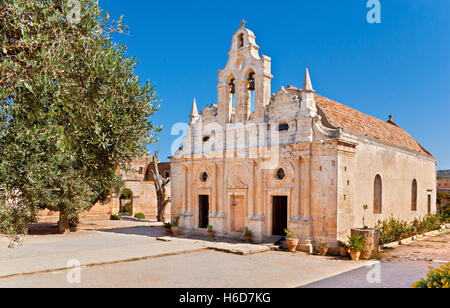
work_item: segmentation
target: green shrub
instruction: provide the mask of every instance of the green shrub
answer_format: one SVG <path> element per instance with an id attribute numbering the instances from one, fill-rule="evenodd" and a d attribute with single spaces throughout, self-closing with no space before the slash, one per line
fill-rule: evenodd
<path id="1" fill-rule="evenodd" d="M 437 215 L 429 215 L 422 219 L 418 219 L 414 220 L 413 225 L 413 226 L 417 228 L 417 234 L 421 234 L 432 231 L 439 230 L 443 222 L 442 217 L 443 216 Z"/>
<path id="2" fill-rule="evenodd" d="M 140 219 L 146 219 L 146 218 L 145 214 L 141 213 L 137 213 L 136 215 L 135 213 L 135 218 Z"/>
<path id="3" fill-rule="evenodd" d="M 443 215 L 428 215 L 422 219 L 416 219 L 411 223 L 398 219 L 392 217 L 389 219 L 382 222 L 379 222 L 376 228 L 380 229 L 380 243 L 381 245 L 399 241 L 413 236 L 419 234 L 423 234 L 432 231 L 439 230 L 442 224 L 445 220 Z"/>
<path id="4" fill-rule="evenodd" d="M 251 238 L 252 234 L 252 232 L 247 226 L 245 229 L 244 235 L 246 236 L 250 236 Z"/>
<path id="5" fill-rule="evenodd" d="M 120 198 L 120 199 L 127 200 L 131 199 L 132 195 L 132 191 L 130 189 L 126 188 L 125 188 L 121 191 Z"/>
<path id="6" fill-rule="evenodd" d="M 213 227 L 210 225 L 208 225 L 207 228 L 207 232 L 213 232 Z"/>
<path id="7" fill-rule="evenodd" d="M 350 251 L 356 252 L 361 251 L 363 250 L 365 242 L 362 236 L 360 235 L 356 235 L 352 237 L 349 236 L 348 239 L 348 245 L 347 245 Z"/>
<path id="8" fill-rule="evenodd" d="M 118 215 L 111 215 L 110 219 L 114 221 L 122 220 L 120 219 L 122 218 Z"/>
<path id="9" fill-rule="evenodd" d="M 297 235 L 295 230 L 289 229 L 285 229 L 285 233 L 286 233 L 288 239 L 297 239 Z"/>
<path id="10" fill-rule="evenodd" d="M 172 224 L 173 227 L 179 227 L 179 223 L 180 217 L 175 217 L 175 218 Z"/>
<path id="11" fill-rule="evenodd" d="M 376 228 L 380 229 L 380 244 L 386 244 L 398 241 L 413 236 L 413 231 L 410 224 L 405 221 L 391 217 L 390 219 L 380 222 Z"/>
<path id="12" fill-rule="evenodd" d="M 450 263 L 445 264 L 447 265 L 443 265 L 439 268 L 434 269 L 430 266 L 429 268 L 432 269 L 427 275 L 427 278 L 419 281 L 412 285 L 413 288 L 431 289 L 436 288 L 450 288 Z"/>
<path id="13" fill-rule="evenodd" d="M 124 212 L 127 213 L 131 213 L 131 204 L 129 201 L 124 207 Z"/>

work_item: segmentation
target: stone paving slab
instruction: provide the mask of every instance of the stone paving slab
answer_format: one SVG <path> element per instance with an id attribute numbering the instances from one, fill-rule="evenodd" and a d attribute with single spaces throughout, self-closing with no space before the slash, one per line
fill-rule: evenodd
<path id="1" fill-rule="evenodd" d="M 186 242 L 191 243 L 196 245 L 200 245 L 208 249 L 222 252 L 235 254 L 247 256 L 248 255 L 266 252 L 271 251 L 270 246 L 266 245 L 249 244 L 237 243 L 217 242 L 205 240 L 205 241 L 194 239 L 193 240 L 184 238 L 168 237 L 158 237 L 157 240 L 165 242 Z"/>
<path id="2" fill-rule="evenodd" d="M 27 238 L 23 246 L 15 249 L 5 249 L 6 245 L 4 240 L 0 246 L 0 278 L 17 275 L 63 270 L 73 266 L 68 263 L 71 259 L 79 261 L 81 266 L 89 266 L 161 257 L 194 252 L 207 249 L 202 245 L 194 242 L 162 242 L 148 236 L 97 232 L 90 234 L 75 235 L 66 237 L 62 236 L 36 237 Z"/>

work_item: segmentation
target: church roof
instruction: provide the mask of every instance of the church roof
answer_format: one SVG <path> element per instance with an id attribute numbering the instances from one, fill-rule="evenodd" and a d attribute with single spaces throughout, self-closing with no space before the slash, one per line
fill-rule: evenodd
<path id="1" fill-rule="evenodd" d="M 393 122 L 392 119 L 386 122 L 363 113 L 352 108 L 316 94 L 315 99 L 317 104 L 324 112 L 333 126 L 338 127 L 366 135 L 367 136 L 417 152 L 432 157 L 431 153 L 424 148 L 412 137 L 405 131 Z"/>

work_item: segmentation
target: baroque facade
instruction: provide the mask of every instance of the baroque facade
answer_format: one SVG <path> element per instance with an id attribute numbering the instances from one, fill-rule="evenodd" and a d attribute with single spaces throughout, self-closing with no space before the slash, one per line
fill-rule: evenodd
<path id="1" fill-rule="evenodd" d="M 363 216 L 367 226 L 373 226 L 379 221 L 393 216 L 405 219 L 411 219 L 436 211 L 436 159 L 391 119 L 385 122 L 323 97 L 315 93 L 307 69 L 302 89 L 292 86 L 282 87 L 273 95 L 271 91 L 271 58 L 260 54 L 252 31 L 248 30 L 243 22 L 233 37 L 227 65 L 218 75 L 218 103 L 208 106 L 200 114 L 194 99 L 188 132 L 184 139 L 183 147 L 171 158 L 172 188 L 172 217 L 180 216 L 180 225 L 185 231 L 206 232 L 205 228 L 210 224 L 219 236 L 240 237 L 247 226 L 252 232 L 255 240 L 260 241 L 284 234 L 285 227 L 296 230 L 299 238 L 317 245 L 322 238 L 335 248 L 338 240 L 346 240 L 352 227 L 363 227 Z"/>

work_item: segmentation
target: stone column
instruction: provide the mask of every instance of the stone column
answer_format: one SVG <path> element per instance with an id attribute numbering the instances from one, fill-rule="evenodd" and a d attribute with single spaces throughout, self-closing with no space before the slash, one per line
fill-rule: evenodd
<path id="1" fill-rule="evenodd" d="M 249 219 L 253 219 L 255 215 L 255 161 L 251 160 L 250 163 L 250 174 L 249 181 L 248 202 L 248 217 Z"/>
<path id="2" fill-rule="evenodd" d="M 187 205 L 189 197 L 189 171 L 187 166 L 185 166 L 183 167 L 183 171 L 185 178 L 185 182 L 184 199 L 182 205 L 182 213 L 183 215 L 187 213 Z"/>
<path id="3" fill-rule="evenodd" d="M 246 80 L 235 81 L 236 90 L 235 99 L 235 105 L 236 123 L 240 123 L 245 122 L 248 120 L 251 110 L 250 94 L 249 93 L 248 86 L 249 82 Z"/>
<path id="4" fill-rule="evenodd" d="M 300 180 L 301 184 L 301 201 L 300 199 L 301 207 L 301 217 L 308 219 L 311 217 L 311 155 L 302 157 L 301 163 L 301 176 Z"/>
<path id="5" fill-rule="evenodd" d="M 219 176 L 218 174 L 219 168 L 217 163 L 215 163 L 214 166 L 214 175 L 215 173 L 214 182 L 214 192 L 212 196 L 211 196 L 213 200 L 211 200 L 212 202 L 212 215 L 215 216 L 217 215 L 218 211 L 217 202 L 218 204 L 219 195 L 218 188 L 219 190 L 218 182 Z"/>
<path id="6" fill-rule="evenodd" d="M 266 105 L 270 102 L 271 94 L 271 80 L 272 76 L 264 74 L 264 75 L 254 75 L 256 87 L 255 92 L 255 118 L 259 119 L 260 118 L 264 117 L 264 109 Z"/>
<path id="7" fill-rule="evenodd" d="M 221 124 L 229 123 L 230 122 L 232 105 L 230 93 L 230 87 L 227 85 L 219 85 L 217 86 L 218 94 L 218 114 L 219 120 Z"/>
<path id="8" fill-rule="evenodd" d="M 295 182 L 295 186 L 294 190 L 292 215 L 295 220 L 297 220 L 300 218 L 301 212 L 300 208 L 301 204 L 301 158 L 294 158 L 294 168 L 295 176 L 294 174 Z"/>

